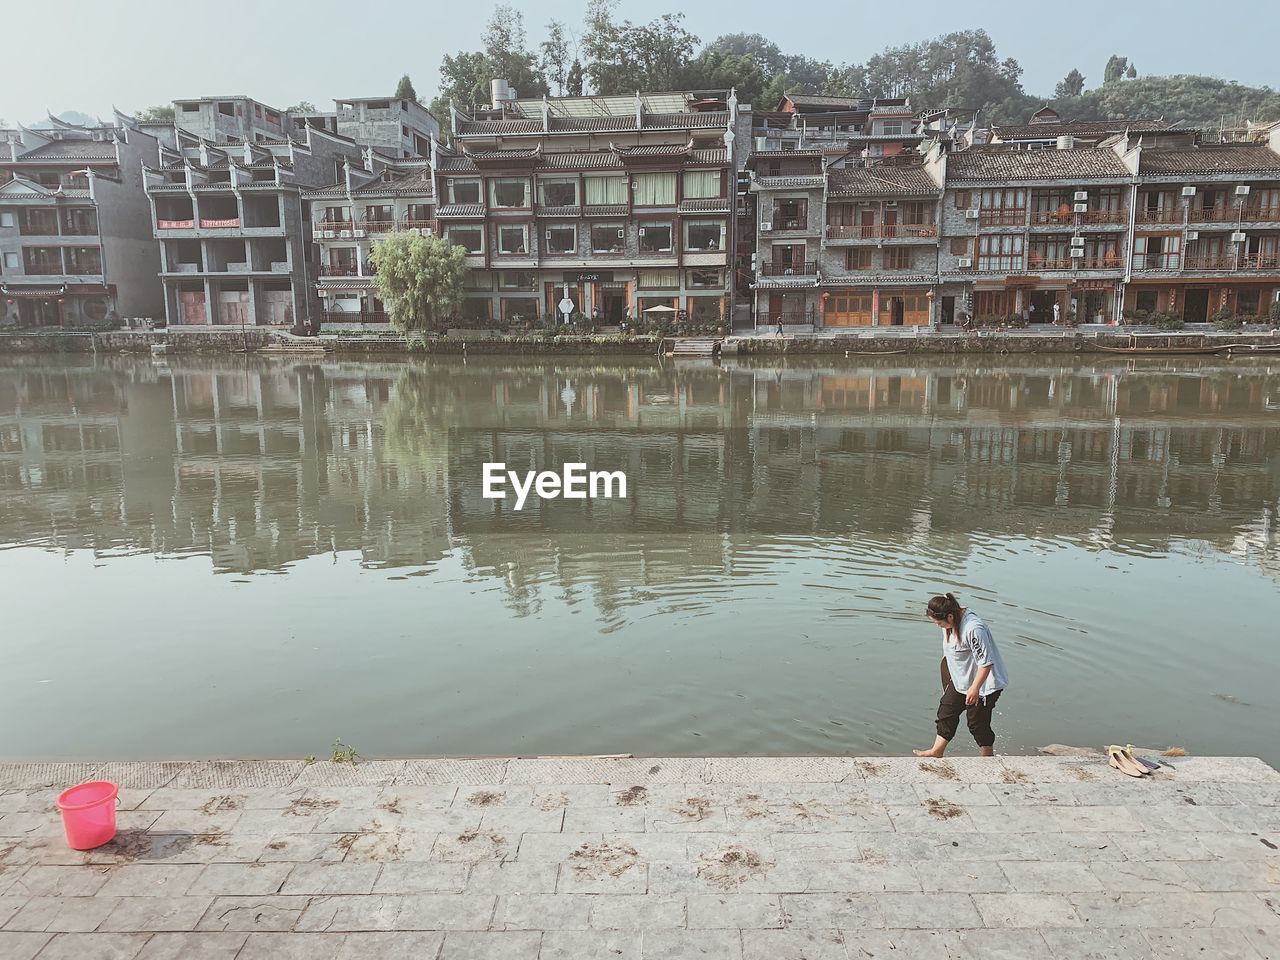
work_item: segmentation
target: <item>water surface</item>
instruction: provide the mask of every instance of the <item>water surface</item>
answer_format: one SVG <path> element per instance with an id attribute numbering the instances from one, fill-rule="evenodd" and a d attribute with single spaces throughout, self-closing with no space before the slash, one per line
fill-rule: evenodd
<path id="1" fill-rule="evenodd" d="M 1280 364 L 1246 361 L 976 365 L 972 362 L 683 366 L 605 360 L 386 364 L 29 359 L 0 364 L 0 574 L 6 611 L 0 690 L 0 756 L 17 759 L 323 756 L 337 736 L 369 756 L 423 755 L 893 753 L 931 742 L 941 637 L 921 616 L 928 595 L 949 588 L 989 620 L 1012 679 L 997 716 L 998 750 L 1026 753 L 1045 743 L 1134 742 L 1280 760 L 1269 710 L 1280 608 Z M 626 525 L 594 521 L 493 526 L 473 478 L 451 474 L 450 427 L 486 431 L 495 450 L 592 451 L 628 461 L 637 487 Z M 956 754 L 976 752 L 962 727 Z"/>

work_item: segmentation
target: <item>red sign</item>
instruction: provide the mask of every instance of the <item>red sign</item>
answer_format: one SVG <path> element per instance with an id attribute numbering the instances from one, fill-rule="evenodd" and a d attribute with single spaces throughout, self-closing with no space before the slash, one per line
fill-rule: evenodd
<path id="1" fill-rule="evenodd" d="M 1079 290 L 1110 290 L 1114 282 L 1105 280 L 1081 280 L 1073 283 L 1071 288 Z"/>

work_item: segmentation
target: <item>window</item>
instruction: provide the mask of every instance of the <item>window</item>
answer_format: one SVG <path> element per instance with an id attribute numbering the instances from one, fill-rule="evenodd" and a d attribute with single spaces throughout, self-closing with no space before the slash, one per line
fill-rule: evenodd
<path id="1" fill-rule="evenodd" d="M 905 247 L 891 247 L 884 250 L 884 265 L 886 270 L 905 270 L 910 269 L 912 261 L 910 249 Z"/>
<path id="2" fill-rule="evenodd" d="M 952 255 L 957 256 L 965 256 L 969 255 L 971 247 L 971 239 L 962 237 L 955 237 L 950 240 L 949 248 Z"/>
<path id="3" fill-rule="evenodd" d="M 526 271 L 502 271 L 498 273 L 499 281 L 499 288 L 503 290 L 534 290 L 536 285 L 534 273 Z"/>
<path id="4" fill-rule="evenodd" d="M 620 254 L 625 252 L 625 228 L 620 224 L 592 224 L 590 230 L 591 248 L 593 253 L 607 253 Z"/>
<path id="5" fill-rule="evenodd" d="M 393 207 L 390 205 L 367 205 L 365 209 L 365 219 L 367 223 L 387 224 L 394 220 L 393 213 Z"/>
<path id="6" fill-rule="evenodd" d="M 675 204 L 676 180 L 674 173 L 651 173 L 649 174 L 637 174 L 634 178 L 634 201 L 636 206 L 666 206 Z"/>
<path id="7" fill-rule="evenodd" d="M 480 181 L 476 180 L 469 180 L 455 179 L 447 182 L 448 197 L 451 204 L 475 204 L 481 202 Z"/>
<path id="8" fill-rule="evenodd" d="M 993 271 L 1016 271 L 1022 269 L 1023 236 L 1015 235 L 984 235 L 979 238 L 979 250 L 978 269 Z"/>
<path id="9" fill-rule="evenodd" d="M 200 107 L 198 103 L 182 103 L 182 109 L 184 113 L 188 113 L 199 112 Z"/>
<path id="10" fill-rule="evenodd" d="M 72 247 L 66 249 L 67 273 L 79 275 L 98 274 L 102 273 L 101 254 L 100 248 L 95 247 Z"/>
<path id="11" fill-rule="evenodd" d="M 981 192 L 980 206 L 985 210 L 1013 210 L 1026 209 L 1026 193 L 1025 189 L 1005 188 L 998 189 L 986 189 Z"/>
<path id="12" fill-rule="evenodd" d="M 528 199 L 528 181 L 522 178 L 499 178 L 491 181 L 491 205 L 496 208 L 524 208 L 529 206 Z"/>
<path id="13" fill-rule="evenodd" d="M 527 225 L 502 225 L 498 227 L 498 252 L 502 254 L 528 254 Z"/>
<path id="14" fill-rule="evenodd" d="M 235 116 L 234 104 L 224 102 L 218 104 L 217 108 L 220 114 L 227 116 Z"/>
<path id="15" fill-rule="evenodd" d="M 983 319 L 1008 317 L 1016 312 L 1016 294 L 1012 291 L 976 291 L 974 303 L 976 316 Z"/>
<path id="16" fill-rule="evenodd" d="M 638 286 L 647 289 L 677 289 L 679 285 L 679 272 L 675 270 L 639 270 Z"/>
<path id="17" fill-rule="evenodd" d="M 546 245 L 546 252 L 553 254 L 571 254 L 577 251 L 577 231 L 575 226 L 571 224 L 562 224 L 546 227 L 544 233 L 544 238 Z"/>
<path id="18" fill-rule="evenodd" d="M 4 253 L 4 266 L 7 268 L 17 268 L 19 264 L 19 259 L 17 253 Z"/>
<path id="19" fill-rule="evenodd" d="M 24 269 L 27 274 L 39 275 L 62 274 L 62 267 L 60 253 L 57 247 L 23 247 L 23 254 Z"/>
<path id="20" fill-rule="evenodd" d="M 323 218 L 323 222 L 327 224 L 346 224 L 350 222 L 351 218 L 351 208 L 348 206 L 330 206 L 325 208 Z"/>
<path id="21" fill-rule="evenodd" d="M 15 219 L 13 213 L 5 212 L 0 214 L 0 228 L 11 228 L 15 226 Z"/>
<path id="22" fill-rule="evenodd" d="M 491 304 L 489 298 L 468 298 L 463 301 L 461 312 L 463 319 L 474 322 L 478 321 L 482 322 L 490 319 Z"/>
<path id="23" fill-rule="evenodd" d="M 904 134 L 904 125 L 902 120 L 885 120 L 882 126 L 882 134 L 894 136 Z"/>
<path id="24" fill-rule="evenodd" d="M 639 248 L 641 253 L 669 252 L 673 249 L 672 240 L 672 228 L 670 224 L 649 223 L 641 225 L 639 229 Z"/>
<path id="25" fill-rule="evenodd" d="M 722 195 L 721 186 L 721 173 L 715 169 L 708 171 L 686 171 L 683 175 L 683 195 L 685 199 L 704 198 L 717 198 Z"/>
<path id="26" fill-rule="evenodd" d="M 622 176 L 590 176 L 585 178 L 586 205 L 625 205 L 627 201 L 627 179 Z"/>
<path id="27" fill-rule="evenodd" d="M 535 298 L 503 298 L 501 302 L 502 315 L 504 320 L 517 323 L 526 320 L 532 320 L 538 317 L 540 304 L 539 299 Z"/>
<path id="28" fill-rule="evenodd" d="M 407 221 L 411 224 L 421 224 L 427 221 L 431 220 L 431 208 L 430 204 L 415 203 L 407 204 Z"/>
<path id="29" fill-rule="evenodd" d="M 1260 293 L 1259 289 L 1241 289 L 1237 294 L 1236 311 L 1237 315 L 1253 317 L 1260 315 Z"/>
<path id="30" fill-rule="evenodd" d="M 715 251 L 724 249 L 724 234 L 725 224 L 721 222 L 700 222 L 694 221 L 685 223 L 685 250 L 690 251 L 704 250 Z"/>
<path id="31" fill-rule="evenodd" d="M 386 110 L 390 109 L 390 101 L 372 101 L 367 104 L 368 110 Z"/>
<path id="32" fill-rule="evenodd" d="M 872 259 L 872 252 L 870 248 L 849 248 L 846 252 L 846 266 L 848 270 L 855 271 L 863 271 L 871 269 Z"/>
<path id="33" fill-rule="evenodd" d="M 688 272 L 688 286 L 692 288 L 723 288 L 723 271 L 718 269 L 704 270 L 693 269 Z"/>
<path id="34" fill-rule="evenodd" d="M 578 205 L 577 182 L 576 178 L 567 178 L 544 179 L 539 179 L 540 203 L 544 206 L 574 206 Z"/>
<path id="35" fill-rule="evenodd" d="M 1155 312 L 1158 308 L 1158 295 L 1157 291 L 1151 290 L 1139 291 L 1136 296 L 1135 306 L 1137 311 L 1148 314 Z"/>
<path id="36" fill-rule="evenodd" d="M 968 209 L 972 207 L 972 198 L 971 191 L 956 191 L 954 195 L 954 203 L 956 209 Z"/>
<path id="37" fill-rule="evenodd" d="M 774 224 L 774 230 L 805 229 L 807 222 L 807 199 L 786 198 L 778 200 L 776 206 Z"/>
<path id="38" fill-rule="evenodd" d="M 481 227 L 450 227 L 447 232 L 447 238 L 451 243 L 461 246 L 468 254 L 478 254 L 483 252 L 483 239 Z"/>
<path id="39" fill-rule="evenodd" d="M 464 280 L 464 288 L 470 290 L 492 290 L 494 277 L 492 271 L 476 270 L 470 270 L 467 274 Z"/>

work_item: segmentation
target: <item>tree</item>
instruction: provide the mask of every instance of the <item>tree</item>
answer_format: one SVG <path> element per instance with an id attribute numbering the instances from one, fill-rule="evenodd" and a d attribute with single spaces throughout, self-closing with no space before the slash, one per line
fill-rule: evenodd
<path id="1" fill-rule="evenodd" d="M 142 122 L 172 122 L 175 118 L 175 111 L 172 105 L 158 105 L 144 109 L 137 114 L 136 119 Z"/>
<path id="2" fill-rule="evenodd" d="M 405 74 L 400 78 L 394 94 L 394 99 L 400 99 L 417 100 L 417 96 L 416 91 L 408 74 Z"/>
<path id="3" fill-rule="evenodd" d="M 1138 75 L 1135 64 L 1130 63 L 1126 71 L 1125 76 L 1128 79 L 1136 79 Z"/>
<path id="4" fill-rule="evenodd" d="M 983 29 L 954 32 L 926 42 L 889 48 L 871 58 L 864 64 L 846 65 L 833 74 L 826 91 L 841 96 L 910 97 L 921 107 L 955 107 L 986 111 L 992 120 L 1021 118 L 1040 101 L 1025 94 L 1020 81 L 1022 69 L 1014 58 L 998 59 L 992 38 Z"/>
<path id="5" fill-rule="evenodd" d="M 463 248 L 438 237 L 421 235 L 406 230 L 388 234 L 373 246 L 370 257 L 376 271 L 375 284 L 379 298 L 390 307 L 392 323 L 403 331 L 432 329 L 447 324 L 461 306 L 468 269 Z"/>
<path id="6" fill-rule="evenodd" d="M 1062 81 L 1058 83 L 1055 89 L 1055 98 L 1077 97 L 1083 95 L 1085 78 L 1078 69 L 1073 68 Z"/>
<path id="7" fill-rule="evenodd" d="M 578 97 L 583 96 L 584 73 L 582 65 L 579 59 L 575 58 L 572 63 L 569 69 L 566 81 L 566 91 L 569 96 Z"/>
<path id="8" fill-rule="evenodd" d="M 294 105 L 287 110 L 291 113 L 314 113 L 318 112 L 316 106 L 312 102 L 303 100 Z"/>
<path id="9" fill-rule="evenodd" d="M 492 78 L 506 79 L 522 98 L 540 97 L 549 93 L 547 82 L 539 66 L 537 55 L 527 47 L 523 14 L 507 4 L 497 4 L 483 34 L 484 54 L 492 71 Z"/>
<path id="10" fill-rule="evenodd" d="M 1108 60 L 1104 69 L 1103 80 L 1104 84 L 1113 82 L 1121 79 L 1128 66 L 1128 58 L 1113 54 Z"/>
<path id="11" fill-rule="evenodd" d="M 687 77 L 687 66 L 698 44 L 698 38 L 683 28 L 684 14 L 665 14 L 645 25 L 614 21 L 613 13 L 618 0 L 589 0 L 581 47 L 588 61 L 585 70 L 595 94 L 603 95 L 625 94 L 637 90 L 669 90 L 682 86 Z"/>
<path id="12" fill-rule="evenodd" d="M 540 45 L 541 56 L 539 65 L 548 85 L 554 84 L 557 97 L 563 95 L 569 71 L 569 42 L 564 26 L 561 22 L 553 20 L 548 23 L 548 36 Z"/>

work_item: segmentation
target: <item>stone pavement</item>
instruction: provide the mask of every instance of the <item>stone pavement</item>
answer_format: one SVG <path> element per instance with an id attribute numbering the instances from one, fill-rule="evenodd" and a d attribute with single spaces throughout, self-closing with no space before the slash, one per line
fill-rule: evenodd
<path id="1" fill-rule="evenodd" d="M 1280 950 L 1280 774 L 1254 758 L 1176 758 L 1150 780 L 1130 781 L 1093 757 L 920 760 L 900 758 L 556 759 L 363 761 L 354 765 L 289 761 L 0 765 L 0 959 L 13 960 L 212 958 L 243 960 L 404 958 L 441 960 L 728 958 L 746 960 L 1127 958 L 1279 958 Z M 118 840 L 87 854 L 66 848 L 52 801 L 60 787 L 99 776 L 123 786 Z"/>

